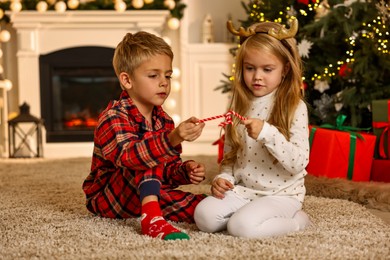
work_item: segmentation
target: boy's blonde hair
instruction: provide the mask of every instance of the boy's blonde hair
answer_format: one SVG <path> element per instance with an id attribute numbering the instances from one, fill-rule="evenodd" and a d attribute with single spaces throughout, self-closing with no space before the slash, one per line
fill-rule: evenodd
<path id="1" fill-rule="evenodd" d="M 138 68 L 142 62 L 151 58 L 156 55 L 160 54 L 164 54 L 168 56 L 173 60 L 174 55 L 170 46 L 160 37 L 150 33 L 142 31 L 133 34 L 128 32 L 117 46 L 114 53 L 113 60 L 113 67 L 118 78 L 121 72 L 125 72 L 129 74 L 131 78 L 136 68 Z"/>
<path id="2" fill-rule="evenodd" d="M 269 34 L 270 31 L 280 31 L 285 29 L 281 24 L 273 22 L 265 22 L 252 25 L 246 30 L 254 33 L 242 39 L 242 43 L 236 55 L 235 78 L 232 89 L 232 97 L 230 109 L 242 115 L 247 115 L 251 101 L 253 98 L 253 94 L 245 83 L 243 75 L 243 61 L 248 49 L 254 49 L 266 52 L 275 56 L 285 65 L 290 67 L 275 92 L 275 101 L 268 122 L 274 126 L 289 140 L 290 136 L 289 128 L 290 129 L 295 111 L 299 103 L 303 98 L 302 85 L 303 87 L 302 76 L 302 65 L 294 37 L 294 34 L 285 39 L 280 40 Z M 242 148 L 242 144 L 236 129 L 239 123 L 238 119 L 234 117 L 233 125 L 228 125 L 226 129 L 226 134 L 229 138 L 229 144 L 232 150 L 224 156 L 223 164 L 235 163 L 236 159 L 237 151 Z"/>

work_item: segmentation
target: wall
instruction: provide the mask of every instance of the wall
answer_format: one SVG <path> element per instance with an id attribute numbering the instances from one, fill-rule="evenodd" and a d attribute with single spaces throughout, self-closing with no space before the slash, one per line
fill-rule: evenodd
<path id="1" fill-rule="evenodd" d="M 225 42 L 227 38 L 226 21 L 230 13 L 235 24 L 239 24 L 238 20 L 247 17 L 240 0 L 183 0 L 187 7 L 181 22 L 182 26 L 179 31 L 164 30 L 162 34 L 169 37 L 172 42 L 172 47 L 175 54 L 173 65 L 181 70 L 181 90 L 177 93 L 172 93 L 171 97 L 177 99 L 177 106 L 171 111 L 167 111 L 171 114 L 178 114 L 183 121 L 189 116 L 206 117 L 219 113 L 225 112 L 228 102 L 228 96 L 213 90 L 223 78 L 222 73 L 230 73 L 233 60 L 228 51 L 234 45 Z M 4 54 L 4 75 L 13 82 L 14 88 L 8 92 L 8 108 L 9 114 L 15 114 L 19 112 L 20 99 L 19 95 L 16 56 L 16 47 L 18 43 L 17 35 L 12 28 L 8 28 L 12 35 L 11 41 L 3 46 Z M 198 142 L 184 145 L 184 154 L 217 154 L 217 147 L 210 144 L 221 134 L 218 122 L 209 122 L 203 135 Z M 214 24 L 214 31 L 215 43 L 207 45 L 202 44 L 202 27 L 204 16 L 209 13 L 212 17 Z"/>
<path id="2" fill-rule="evenodd" d="M 223 74 L 231 74 L 232 68 L 234 61 L 232 56 L 229 52 L 230 48 L 236 47 L 236 43 L 226 42 L 226 23 L 229 12 L 233 17 L 233 21 L 237 23 L 237 19 L 243 19 L 245 16 L 245 10 L 241 5 L 241 1 L 207 0 L 190 1 L 184 1 L 187 5 L 180 32 L 180 49 L 182 76 L 181 80 L 182 84 L 181 97 L 181 115 L 183 120 L 188 118 L 194 116 L 200 119 L 223 114 L 227 111 L 230 96 L 214 89 L 221 84 L 221 80 L 225 80 Z M 219 139 L 223 131 L 218 125 L 224 118 L 207 122 L 201 136 L 193 142 L 183 142 L 183 154 L 188 155 L 216 155 L 218 152 L 218 147 L 212 144 Z M 214 26 L 214 43 L 203 43 L 202 38 L 202 33 L 203 21 L 206 14 L 210 14 L 213 20 Z"/>
<path id="3" fill-rule="evenodd" d="M 185 13 L 185 17 L 187 25 L 188 41 L 190 43 L 201 43 L 202 27 L 203 21 L 206 14 L 210 14 L 213 20 L 214 26 L 214 36 L 216 42 L 225 42 L 228 37 L 226 26 L 226 22 L 228 19 L 229 13 L 232 17 L 232 20 L 237 24 L 239 19 L 246 19 L 247 16 L 244 8 L 243 8 L 240 0 L 197 0 L 193 1 L 186 0 L 187 8 Z M 248 0 L 245 0 L 244 3 L 248 2 Z"/>

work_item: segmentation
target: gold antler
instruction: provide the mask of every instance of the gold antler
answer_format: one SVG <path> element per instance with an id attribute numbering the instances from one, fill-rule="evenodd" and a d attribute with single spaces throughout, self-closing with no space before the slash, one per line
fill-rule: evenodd
<path id="1" fill-rule="evenodd" d="M 277 31 L 273 28 L 271 28 L 268 32 L 269 35 L 272 36 L 277 39 L 280 40 L 294 37 L 298 30 L 298 21 L 297 19 L 293 19 L 291 24 L 290 29 L 286 29 L 284 25 L 280 30 Z"/>
<path id="2" fill-rule="evenodd" d="M 227 27 L 228 29 L 233 35 L 240 36 L 248 37 L 255 34 L 255 31 L 252 29 L 248 29 L 246 30 L 242 27 L 239 28 L 239 31 L 236 30 L 233 25 L 232 21 L 228 20 L 230 21 L 227 21 Z"/>

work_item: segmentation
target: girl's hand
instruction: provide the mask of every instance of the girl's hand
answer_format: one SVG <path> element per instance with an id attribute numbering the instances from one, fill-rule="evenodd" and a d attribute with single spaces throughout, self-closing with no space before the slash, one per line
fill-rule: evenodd
<path id="1" fill-rule="evenodd" d="M 177 146 L 179 144 L 184 141 L 189 141 L 191 142 L 197 139 L 201 134 L 205 125 L 205 123 L 199 123 L 199 119 L 195 118 L 196 117 L 192 117 L 180 123 L 173 131 L 168 134 L 168 137 L 170 141 L 173 146 Z"/>
<path id="2" fill-rule="evenodd" d="M 211 191 L 212 195 L 217 198 L 221 199 L 224 198 L 224 194 L 225 192 L 234 188 L 234 186 L 232 183 L 225 179 L 221 178 L 217 178 L 212 182 Z"/>
<path id="3" fill-rule="evenodd" d="M 254 139 L 256 140 L 260 133 L 263 127 L 264 123 L 264 121 L 260 119 L 254 118 L 249 118 L 249 119 L 242 121 L 242 122 L 246 128 L 249 136 Z"/>
<path id="4" fill-rule="evenodd" d="M 192 184 L 198 184 L 204 180 L 205 178 L 205 168 L 204 164 L 198 163 L 194 161 L 189 161 L 191 162 L 186 163 L 186 167 L 187 173 Z"/>

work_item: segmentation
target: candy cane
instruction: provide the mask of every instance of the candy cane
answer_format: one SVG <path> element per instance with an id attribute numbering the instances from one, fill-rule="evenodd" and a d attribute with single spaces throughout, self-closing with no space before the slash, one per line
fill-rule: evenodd
<path id="1" fill-rule="evenodd" d="M 219 126 L 224 127 L 229 124 L 231 124 L 233 123 L 232 119 L 232 115 L 236 116 L 237 117 L 241 120 L 246 120 L 246 118 L 237 113 L 233 111 L 228 111 L 228 112 L 224 114 L 211 117 L 199 120 L 199 124 L 200 123 L 207 121 L 214 120 L 220 118 L 225 117 L 225 121 L 220 123 Z"/>

